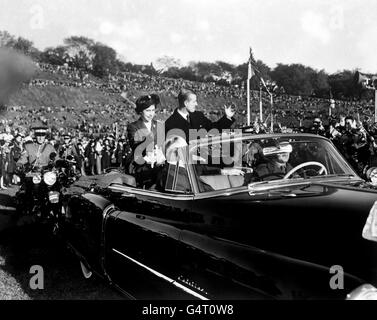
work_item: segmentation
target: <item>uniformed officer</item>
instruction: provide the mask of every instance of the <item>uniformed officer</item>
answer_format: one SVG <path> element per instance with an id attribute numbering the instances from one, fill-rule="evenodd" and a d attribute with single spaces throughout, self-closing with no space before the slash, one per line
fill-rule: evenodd
<path id="1" fill-rule="evenodd" d="M 63 136 L 64 143 L 58 148 L 58 154 L 61 159 L 66 159 L 70 156 L 71 156 L 77 161 L 75 162 L 79 162 L 79 154 L 78 149 L 76 145 L 72 143 L 71 135 L 68 133 L 64 133 Z"/>
<path id="2" fill-rule="evenodd" d="M 46 141 L 47 130 L 47 126 L 43 124 L 35 124 L 32 128 L 35 138 L 35 142 L 30 142 L 25 144 L 25 147 L 22 153 L 20 158 L 17 162 L 17 166 L 22 166 L 28 164 L 32 166 L 33 168 L 38 167 L 43 167 L 48 165 L 51 159 L 50 157 L 52 153 L 57 153 L 53 146 Z"/>

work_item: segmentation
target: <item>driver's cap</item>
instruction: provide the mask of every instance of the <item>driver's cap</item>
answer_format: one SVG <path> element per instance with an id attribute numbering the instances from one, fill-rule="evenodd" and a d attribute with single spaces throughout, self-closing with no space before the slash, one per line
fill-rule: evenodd
<path id="1" fill-rule="evenodd" d="M 263 148 L 263 154 L 266 155 L 271 155 L 283 153 L 291 153 L 293 149 L 292 150 L 292 145 L 288 142 L 282 142 L 275 146 L 271 147 L 267 147 Z"/>

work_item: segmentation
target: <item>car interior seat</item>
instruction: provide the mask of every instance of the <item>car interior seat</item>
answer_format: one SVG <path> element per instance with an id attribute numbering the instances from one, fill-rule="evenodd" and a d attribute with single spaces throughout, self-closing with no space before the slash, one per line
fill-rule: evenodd
<path id="1" fill-rule="evenodd" d="M 200 176 L 200 180 L 210 186 L 215 190 L 220 190 L 238 187 L 242 186 L 244 183 L 244 177 L 240 175 L 239 176 L 217 175 L 202 175 L 204 176 Z"/>
<path id="2" fill-rule="evenodd" d="M 136 187 L 136 178 L 130 175 L 117 172 L 111 172 L 105 175 L 109 179 L 108 182 L 109 185 L 113 183 L 123 184 L 124 185 L 137 188 Z"/>

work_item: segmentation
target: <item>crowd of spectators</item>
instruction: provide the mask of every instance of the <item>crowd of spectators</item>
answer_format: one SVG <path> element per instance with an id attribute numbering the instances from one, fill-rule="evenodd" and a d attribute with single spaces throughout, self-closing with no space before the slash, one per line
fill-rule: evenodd
<path id="1" fill-rule="evenodd" d="M 119 135 L 118 126 L 117 122 L 110 126 L 106 126 L 97 128 L 98 135 L 90 134 L 90 129 L 85 132 L 86 126 L 83 122 L 78 129 L 69 131 L 63 129 L 57 130 L 53 126 L 47 136 L 47 142 L 54 146 L 59 158 L 65 158 L 70 154 L 75 160 L 77 168 L 83 175 L 93 175 L 102 174 L 107 168 L 123 168 L 130 155 L 130 151 L 125 134 Z M 16 163 L 24 149 L 25 144 L 35 140 L 31 130 L 23 130 L 13 125 L 13 123 L 3 119 L 0 125 L 0 189 L 6 189 L 11 185 L 19 182 L 16 172 Z"/>
<path id="2" fill-rule="evenodd" d="M 65 86 L 79 88 L 96 88 L 106 95 L 118 95 L 125 91 L 130 93 L 129 97 L 136 101 L 138 92 L 150 93 L 155 92 L 164 97 L 160 119 L 164 120 L 169 116 L 176 106 L 175 98 L 182 87 L 192 90 L 198 94 L 203 110 L 207 116 L 215 118 L 221 113 L 221 107 L 217 103 L 231 104 L 237 108 L 238 115 L 237 119 L 240 124 L 246 124 L 246 91 L 243 86 L 235 85 L 224 86 L 217 85 L 213 82 L 199 82 L 148 75 L 141 73 L 121 72 L 115 75 L 110 75 L 105 80 L 95 78 L 87 73 L 64 66 L 55 66 L 39 64 L 42 71 L 65 76 L 68 81 L 62 81 L 34 79 L 29 86 Z M 299 127 L 304 119 L 309 116 L 318 115 L 325 120 L 329 113 L 330 99 L 324 99 L 307 96 L 293 96 L 285 94 L 273 94 L 273 107 L 271 111 L 270 96 L 265 92 L 261 92 L 265 119 L 273 114 L 274 120 L 285 126 L 294 127 Z M 355 115 L 359 113 L 362 118 L 372 118 L 374 111 L 374 102 L 362 100 L 334 100 L 335 108 L 331 111 L 338 115 L 342 113 Z M 259 105 L 260 95 L 259 91 L 251 91 L 251 108 L 256 115 L 259 111 Z"/>
<path id="3" fill-rule="evenodd" d="M 97 174 L 113 166 L 122 166 L 129 153 L 126 138 L 127 125 L 136 119 L 133 102 L 142 93 L 158 93 L 162 98 L 161 106 L 157 111 L 157 119 L 164 120 L 170 116 L 177 104 L 176 95 L 182 87 L 195 91 L 199 98 L 199 107 L 209 118 L 216 119 L 223 111 L 223 106 L 216 103 L 232 104 L 237 109 L 237 126 L 246 125 L 246 93 L 244 88 L 239 86 L 220 86 L 213 83 L 205 83 L 154 76 L 138 73 L 124 72 L 109 76 L 107 79 L 97 79 L 85 72 L 68 67 L 39 64 L 40 72 L 27 86 L 32 87 L 50 87 L 95 88 L 105 95 L 114 96 L 119 103 L 104 103 L 86 100 L 80 108 L 64 105 L 56 106 L 8 106 L 8 113 L 0 124 L 1 160 L 1 174 L 0 187 L 4 188 L 14 182 L 14 163 L 22 150 L 24 142 L 31 139 L 30 124 L 40 120 L 51 128 L 49 140 L 58 149 L 64 142 L 64 135 L 69 134 L 74 145 L 83 174 Z M 318 118 L 328 129 L 334 118 L 329 118 L 329 110 L 340 120 L 340 114 L 351 115 L 368 127 L 373 124 L 374 109 L 373 101 L 334 101 L 335 108 L 330 109 L 330 100 L 283 94 L 274 95 L 272 111 L 270 105 L 270 97 L 263 91 L 262 96 L 264 112 L 264 123 L 254 122 L 255 132 L 271 131 L 272 127 L 274 131 L 301 132 L 310 130 L 314 118 Z M 259 91 L 251 91 L 252 120 L 259 118 Z M 272 117 L 274 125 L 270 127 Z"/>

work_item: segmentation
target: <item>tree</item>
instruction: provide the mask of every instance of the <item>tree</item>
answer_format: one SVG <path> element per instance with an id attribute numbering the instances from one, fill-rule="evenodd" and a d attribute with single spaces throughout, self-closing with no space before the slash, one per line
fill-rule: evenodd
<path id="1" fill-rule="evenodd" d="M 223 72 L 227 71 L 231 73 L 234 73 L 235 71 L 235 66 L 229 63 L 221 61 L 217 61 L 215 62 Z"/>
<path id="2" fill-rule="evenodd" d="M 94 54 L 93 65 L 93 75 L 100 77 L 104 77 L 108 75 L 117 71 L 116 56 L 116 51 L 108 46 L 104 45 L 98 43 L 91 48 Z"/>
<path id="3" fill-rule="evenodd" d="M 192 81 L 197 81 L 197 78 L 191 67 L 187 66 L 186 67 L 182 67 L 179 71 L 179 76 L 180 78 Z"/>
<path id="4" fill-rule="evenodd" d="M 12 35 L 7 31 L 0 31 L 0 47 L 4 47 L 13 48 L 14 45 L 16 41 L 14 36 Z"/>
<path id="5" fill-rule="evenodd" d="M 279 87 L 283 87 L 288 94 L 297 95 L 312 95 L 314 91 L 314 88 L 312 84 L 314 70 L 310 68 L 300 64 L 294 64 L 288 65 L 282 64 L 278 64 L 277 66 L 271 73 L 272 80 L 276 82 Z"/>
<path id="6" fill-rule="evenodd" d="M 171 78 L 176 78 L 176 79 L 181 77 L 180 69 L 177 67 L 170 67 L 167 71 L 163 73 L 163 76 Z"/>
<path id="7" fill-rule="evenodd" d="M 54 65 L 62 65 L 66 62 L 65 60 L 65 56 L 66 48 L 62 46 L 59 46 L 55 48 L 51 47 L 45 49 L 41 54 L 41 60 L 42 62 Z"/>
<path id="8" fill-rule="evenodd" d="M 95 41 L 91 39 L 81 36 L 74 36 L 64 39 L 65 49 L 65 54 L 64 58 L 69 65 L 75 68 L 90 71 L 93 69 L 93 60 L 95 56 L 93 49 L 95 45 Z"/>
<path id="9" fill-rule="evenodd" d="M 21 37 L 18 37 L 13 46 L 14 49 L 25 54 L 26 55 L 30 55 L 31 52 L 36 50 L 33 46 L 33 42 Z"/>
<path id="10" fill-rule="evenodd" d="M 265 81 L 269 81 L 272 77 L 270 75 L 271 71 L 270 67 L 266 65 L 263 61 L 259 60 L 258 59 L 255 63 L 254 69 L 255 68 L 260 72 L 254 72 L 257 74 L 251 78 L 250 84 L 250 88 L 254 90 L 258 90 L 259 89 L 260 79 L 260 75 Z M 248 63 L 244 63 L 236 67 L 236 71 L 235 78 L 241 79 L 241 81 L 246 81 L 248 73 Z"/>
<path id="11" fill-rule="evenodd" d="M 89 38 L 82 36 L 71 36 L 71 37 L 64 39 L 63 43 L 64 41 L 65 46 L 70 47 L 85 47 L 89 48 L 94 46 L 96 43 L 95 41 Z"/>
<path id="12" fill-rule="evenodd" d="M 355 82 L 354 77 L 357 70 L 343 70 L 343 71 L 333 74 L 329 76 L 329 84 L 331 88 L 333 96 L 337 99 L 341 99 L 355 97 L 360 98 L 364 90 Z"/>
<path id="13" fill-rule="evenodd" d="M 318 97 L 327 98 L 329 98 L 330 92 L 329 78 L 325 71 L 321 70 L 318 72 L 313 73 L 311 82 L 314 90 L 314 94 Z"/>

